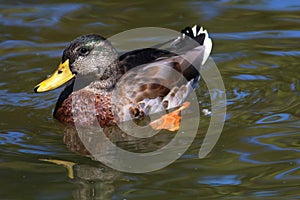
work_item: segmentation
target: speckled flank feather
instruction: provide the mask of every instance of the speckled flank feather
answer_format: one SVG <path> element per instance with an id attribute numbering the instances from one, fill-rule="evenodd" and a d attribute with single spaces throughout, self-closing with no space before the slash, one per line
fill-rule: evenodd
<path id="1" fill-rule="evenodd" d="M 180 56 L 175 56 L 137 67 L 123 75 L 117 84 L 113 94 L 113 104 L 117 105 L 118 109 L 117 114 L 118 112 L 121 121 L 124 121 L 176 107 L 182 104 L 197 85 L 200 76 L 199 72 L 204 52 L 204 48 L 200 46 L 191 50 Z M 194 66 L 198 66 L 198 69 L 195 69 Z"/>

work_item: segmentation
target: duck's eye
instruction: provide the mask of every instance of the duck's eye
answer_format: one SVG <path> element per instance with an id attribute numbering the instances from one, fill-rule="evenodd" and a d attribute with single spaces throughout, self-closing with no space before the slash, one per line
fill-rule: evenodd
<path id="1" fill-rule="evenodd" d="M 79 51 L 79 55 L 82 56 L 86 56 L 89 52 L 89 50 L 87 48 L 83 47 L 78 50 Z"/>

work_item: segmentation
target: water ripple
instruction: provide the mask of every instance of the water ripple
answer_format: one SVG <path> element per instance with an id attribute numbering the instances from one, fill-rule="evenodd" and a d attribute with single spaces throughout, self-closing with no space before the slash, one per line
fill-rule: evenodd
<path id="1" fill-rule="evenodd" d="M 256 145 L 262 146 L 270 150 L 275 151 L 292 151 L 300 153 L 300 149 L 293 148 L 291 144 L 285 144 L 282 142 L 292 142 L 290 141 L 284 141 L 283 138 L 286 137 L 293 137 L 291 136 L 295 134 L 293 133 L 291 133 L 287 135 L 287 133 L 270 133 L 272 134 L 268 134 L 250 137 L 245 138 L 246 142 L 249 143 Z M 277 140 L 277 141 L 275 140 L 276 138 Z"/>
<path id="2" fill-rule="evenodd" d="M 262 31 L 258 31 L 240 32 L 220 33 L 215 33 L 211 34 L 213 39 L 230 40 L 242 40 L 261 39 L 278 39 L 287 38 L 300 38 L 300 30 L 266 30 Z"/>
<path id="3" fill-rule="evenodd" d="M 299 144 L 294 144 L 293 146 L 293 141 L 299 141 L 298 133 L 272 133 L 268 134 L 254 136 L 249 136 L 242 139 L 246 144 L 251 144 L 258 147 L 263 147 L 257 151 L 249 152 L 241 150 L 237 150 L 229 149 L 228 152 L 240 155 L 239 159 L 243 162 L 254 164 L 266 164 L 270 165 L 275 164 L 296 163 L 300 164 L 300 159 L 292 155 L 300 153 Z M 268 157 L 269 153 L 278 155 L 277 157 Z M 279 155 L 286 155 L 284 157 Z"/>
<path id="4" fill-rule="evenodd" d="M 5 26 L 36 27 L 48 26 L 53 26 L 60 22 L 62 17 L 69 13 L 80 9 L 84 4 L 74 4 L 68 4 L 36 4 L 28 5 L 30 4 L 23 5 L 25 4 L 19 5 L 1 5 L 0 8 L 1 13 L 0 16 L 0 24 Z"/>
<path id="5" fill-rule="evenodd" d="M 290 114 L 286 113 L 280 113 L 278 114 L 274 114 L 263 118 L 257 121 L 256 124 L 263 124 L 276 123 L 285 121 L 290 119 Z"/>
<path id="6" fill-rule="evenodd" d="M 13 131 L 9 131 L 5 133 L 0 133 L 0 145 L 17 145 L 18 147 L 18 152 L 32 154 L 45 155 L 49 155 L 54 153 L 50 152 L 48 148 L 44 146 L 31 144 L 26 144 L 25 140 L 29 140 L 30 139 L 26 134 L 19 132 Z"/>
<path id="7" fill-rule="evenodd" d="M 5 40 L 7 41 L 0 42 L 0 45 L 4 51 L 0 53 L 0 60 L 4 61 L 9 59 L 12 58 L 16 58 L 18 57 L 31 55 L 36 56 L 44 55 L 48 57 L 60 57 L 61 55 L 61 49 L 63 49 L 66 45 L 66 43 L 40 43 L 24 40 Z"/>
<path id="8" fill-rule="evenodd" d="M 269 80 L 271 79 L 267 77 L 262 75 L 258 75 L 244 74 L 239 74 L 241 75 L 233 76 L 231 77 L 236 79 L 249 81 L 249 80 L 253 81 L 254 80 Z"/>
<path id="9" fill-rule="evenodd" d="M 256 3 L 251 3 L 254 1 L 249 1 L 249 3 L 247 3 L 239 5 L 232 5 L 232 7 L 237 8 L 250 10 L 265 11 L 298 11 L 300 8 L 300 4 L 298 0 L 291 0 L 287 1 L 277 0 L 273 0 L 271 1 L 259 1 Z M 234 2 L 236 1 L 231 1 Z"/>
<path id="10" fill-rule="evenodd" d="M 262 53 L 270 55 L 281 56 L 300 56 L 300 51 L 259 51 Z"/>
<path id="11" fill-rule="evenodd" d="M 0 107 L 4 108 L 5 107 L 12 106 L 17 107 L 15 106 L 26 107 L 44 108 L 48 108 L 54 105 L 56 101 L 57 96 L 56 96 L 55 92 L 53 92 L 49 94 L 45 94 L 43 99 L 41 99 L 40 95 L 39 95 L 32 93 L 21 92 L 17 93 L 12 93 L 7 90 L 0 90 Z"/>
<path id="12" fill-rule="evenodd" d="M 300 170 L 300 166 L 297 167 L 296 165 L 296 167 L 289 170 L 287 170 L 276 175 L 275 178 L 275 179 L 284 180 L 298 180 L 300 179 L 300 175 L 298 175 L 293 174 L 293 173 L 298 171 L 298 174 L 299 174 Z M 299 162 L 296 164 L 300 165 L 300 159 Z"/>
<path id="13" fill-rule="evenodd" d="M 48 47 L 52 47 L 59 48 L 63 46 L 66 46 L 66 43 L 40 43 L 31 41 L 23 40 L 7 40 L 0 42 L 1 49 L 2 48 L 7 49 L 21 47 L 35 47 L 33 48 L 41 47 L 43 48 Z"/>
<path id="14" fill-rule="evenodd" d="M 216 186 L 233 185 L 240 185 L 242 183 L 241 179 L 242 178 L 237 175 L 220 175 L 216 176 L 203 176 L 202 175 L 201 180 L 198 181 L 198 183 L 207 184 L 212 186 Z"/>

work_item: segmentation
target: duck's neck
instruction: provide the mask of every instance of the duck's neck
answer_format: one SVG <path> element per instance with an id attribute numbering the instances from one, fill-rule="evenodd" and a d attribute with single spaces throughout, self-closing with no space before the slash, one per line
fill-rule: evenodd
<path id="1" fill-rule="evenodd" d="M 92 91 L 96 93 L 99 93 L 111 91 L 114 87 L 116 82 L 114 78 L 109 78 L 111 79 L 101 80 L 97 80 L 90 83 L 86 88 L 87 89 Z"/>
<path id="2" fill-rule="evenodd" d="M 117 76 L 119 72 L 118 71 L 117 66 L 114 65 L 109 68 L 107 68 L 101 77 L 91 82 L 87 87 L 87 89 L 91 90 L 96 93 L 106 92 L 111 91 L 114 87 L 117 81 Z"/>

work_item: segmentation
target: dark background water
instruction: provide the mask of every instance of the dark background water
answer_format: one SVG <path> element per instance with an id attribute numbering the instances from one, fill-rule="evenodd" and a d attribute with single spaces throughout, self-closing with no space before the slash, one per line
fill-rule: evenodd
<path id="1" fill-rule="evenodd" d="M 52 1 L 0 1 L 0 109 L 0 175 L 0 199 L 260 199 L 264 198 L 293 199 L 300 198 L 300 134 L 300 102 L 299 64 L 300 52 L 300 4 L 298 0 L 283 1 L 275 0 L 271 1 L 257 0 L 248 1 L 236 0 L 185 1 Z M 197 154 L 201 143 L 197 140 L 181 158 L 169 166 L 159 171 L 143 174 L 122 173 L 103 167 L 83 156 L 69 151 L 63 141 L 63 130 L 61 125 L 52 118 L 52 110 L 61 89 L 42 94 L 33 94 L 33 87 L 56 68 L 63 50 L 68 42 L 80 35 L 93 32 L 108 37 L 128 29 L 152 26 L 180 30 L 186 25 L 200 24 L 209 30 L 214 43 L 212 57 L 220 70 L 225 84 L 228 101 L 227 119 L 221 137 L 213 150 L 206 158 L 198 159 Z M 55 159 L 75 162 L 75 179 L 69 179 L 65 167 L 43 161 L 39 159 Z M 203 117 L 200 121 L 199 132 L 209 124 L 209 119 Z M 210 99 L 206 91 L 200 91 L 204 100 Z M 198 133 L 197 139 L 203 137 Z"/>

